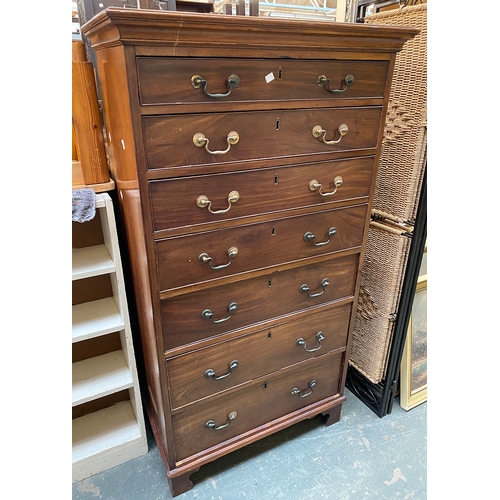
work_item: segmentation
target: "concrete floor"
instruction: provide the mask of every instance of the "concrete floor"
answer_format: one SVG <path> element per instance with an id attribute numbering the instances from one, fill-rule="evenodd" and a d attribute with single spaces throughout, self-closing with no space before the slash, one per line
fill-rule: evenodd
<path id="1" fill-rule="evenodd" d="M 398 398 L 394 402 L 392 413 L 381 419 L 346 389 L 347 400 L 343 407 L 340 421 L 327 428 L 323 425 L 319 417 L 302 422 L 204 466 L 191 477 L 195 485 L 191 490 L 174 498 L 181 500 L 230 500 L 243 499 L 268 500 L 284 499 L 289 500 L 362 500 L 380 499 L 423 500 L 427 498 L 427 402 L 407 412 L 400 408 Z M 164 500 L 172 498 L 159 452 L 148 428 L 150 453 L 119 466 L 73 484 L 73 500 Z"/>

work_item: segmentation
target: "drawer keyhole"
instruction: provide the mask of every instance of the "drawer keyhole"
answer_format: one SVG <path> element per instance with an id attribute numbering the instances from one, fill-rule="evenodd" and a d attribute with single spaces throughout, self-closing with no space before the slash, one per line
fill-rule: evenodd
<path id="1" fill-rule="evenodd" d="M 278 183 L 278 175 L 275 175 L 274 178 L 274 184 L 277 185 Z"/>
<path id="2" fill-rule="evenodd" d="M 272 285 L 272 280 L 270 280 L 272 279 L 268 280 L 268 287 L 270 288 Z"/>
<path id="3" fill-rule="evenodd" d="M 280 119 L 279 116 L 276 120 L 276 130 L 280 130 Z"/>
<path id="4" fill-rule="evenodd" d="M 268 332 L 268 339 L 271 339 L 272 332 Z"/>
<path id="5" fill-rule="evenodd" d="M 282 68 L 279 68 L 278 73 L 278 79 L 281 80 L 282 80 L 283 74 L 283 72 Z"/>
<path id="6" fill-rule="evenodd" d="M 275 234 L 275 228 L 273 225 L 272 230 L 272 236 L 276 235 Z"/>

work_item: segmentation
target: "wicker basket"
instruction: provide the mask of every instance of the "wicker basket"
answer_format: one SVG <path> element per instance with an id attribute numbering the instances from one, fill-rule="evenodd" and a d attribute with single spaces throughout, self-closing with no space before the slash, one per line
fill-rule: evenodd
<path id="1" fill-rule="evenodd" d="M 422 4 L 376 14 L 365 18 L 365 23 L 414 27 L 421 30 L 417 36 L 406 43 L 402 51 L 397 54 L 393 80 L 389 101 L 373 204 L 372 217 L 379 221 L 370 224 L 364 261 L 349 364 L 363 374 L 367 379 L 376 384 L 384 380 L 392 341 L 395 315 L 397 314 L 411 240 L 402 234 L 406 231 L 395 229 L 398 223 L 415 220 L 426 161 L 427 147 L 426 125 L 427 85 L 427 4 Z"/>

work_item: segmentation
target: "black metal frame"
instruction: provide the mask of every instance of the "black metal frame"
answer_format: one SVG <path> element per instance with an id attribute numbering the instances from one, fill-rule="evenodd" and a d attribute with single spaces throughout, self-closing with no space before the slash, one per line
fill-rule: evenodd
<path id="1" fill-rule="evenodd" d="M 422 3 L 422 0 L 358 0 L 356 6 L 356 18 L 354 22 L 363 23 L 366 15 L 367 7 L 371 6 L 375 6 L 375 11 L 371 14 L 379 12 L 380 8 L 382 8 L 390 5 L 399 4 L 400 7 L 405 7 L 409 5 L 413 5 L 417 3 Z"/>
<path id="2" fill-rule="evenodd" d="M 427 168 L 425 167 L 414 229 L 410 246 L 400 300 L 387 367 L 385 380 L 374 384 L 352 366 L 348 367 L 346 387 L 381 418 L 391 413 L 394 400 L 397 394 L 402 357 L 420 268 L 427 236 Z"/>
<path id="3" fill-rule="evenodd" d="M 355 22 L 360 23 L 364 23 L 364 19 L 366 14 L 367 8 L 370 6 L 375 5 L 377 9 L 376 11 L 377 13 L 379 8 L 399 3 L 399 0 L 358 0 L 357 2 L 355 18 Z"/>

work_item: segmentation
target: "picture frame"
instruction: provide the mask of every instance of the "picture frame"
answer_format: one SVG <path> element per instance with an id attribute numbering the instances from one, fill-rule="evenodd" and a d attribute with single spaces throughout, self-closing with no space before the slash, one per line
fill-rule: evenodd
<path id="1" fill-rule="evenodd" d="M 427 401 L 427 286 L 426 245 L 424 252 L 420 273 L 418 279 L 410 318 L 401 362 L 400 375 L 400 406 L 407 411 L 424 402 Z"/>

